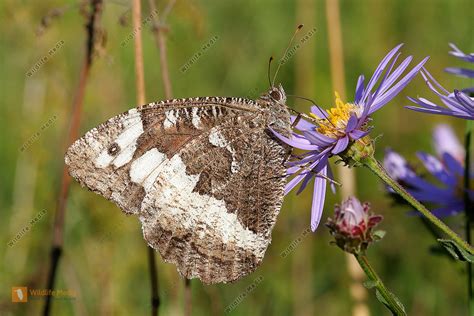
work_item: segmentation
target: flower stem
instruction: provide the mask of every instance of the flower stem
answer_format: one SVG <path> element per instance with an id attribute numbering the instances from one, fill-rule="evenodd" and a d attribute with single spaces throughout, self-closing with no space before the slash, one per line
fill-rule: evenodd
<path id="1" fill-rule="evenodd" d="M 409 193 L 397 182 L 391 178 L 377 160 L 374 157 L 370 156 L 363 159 L 363 164 L 368 168 L 387 184 L 418 211 L 421 213 L 431 222 L 454 241 L 468 253 L 474 253 L 474 248 L 472 247 L 461 238 L 444 223 L 435 216 L 425 207 Z"/>
<path id="2" fill-rule="evenodd" d="M 371 282 L 373 287 L 374 287 L 382 297 L 385 305 L 390 309 L 393 315 L 407 315 L 402 305 L 398 301 L 392 293 L 387 289 L 382 281 L 370 264 L 367 258 L 364 254 L 354 254 L 355 257 L 363 270 Z"/>
<path id="3" fill-rule="evenodd" d="M 473 208 L 473 204 L 470 200 L 469 192 L 470 188 L 470 170 L 471 158 L 470 154 L 473 122 L 468 120 L 466 124 L 465 141 L 465 160 L 464 189 L 465 217 L 465 237 L 468 243 L 471 243 L 471 224 L 473 220 L 474 212 Z M 473 315 L 474 311 L 473 277 L 472 263 L 468 262 L 466 263 L 467 275 L 467 285 L 470 314 Z"/>

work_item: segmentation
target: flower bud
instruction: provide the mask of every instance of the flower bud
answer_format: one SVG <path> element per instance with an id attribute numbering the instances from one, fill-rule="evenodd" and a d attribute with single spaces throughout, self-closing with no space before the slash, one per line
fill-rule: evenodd
<path id="1" fill-rule="evenodd" d="M 361 203 L 356 197 L 349 197 L 347 200 L 343 201 L 341 205 L 335 205 L 335 211 L 334 218 L 329 218 L 326 225 L 330 229 L 330 233 L 334 236 L 336 245 L 345 251 L 351 253 L 360 253 L 365 251 L 371 242 L 379 240 L 381 237 L 379 232 L 372 233 L 372 229 L 384 218 L 380 215 L 374 215 L 369 212 L 370 208 L 368 203 L 361 204 Z"/>
<path id="2" fill-rule="evenodd" d="M 341 158 L 348 166 L 353 167 L 361 166 L 363 164 L 364 160 L 368 158 L 373 156 L 375 151 L 373 144 L 373 140 L 368 136 L 362 138 L 355 141 L 348 147 L 346 151 L 345 151 L 339 155 Z"/>

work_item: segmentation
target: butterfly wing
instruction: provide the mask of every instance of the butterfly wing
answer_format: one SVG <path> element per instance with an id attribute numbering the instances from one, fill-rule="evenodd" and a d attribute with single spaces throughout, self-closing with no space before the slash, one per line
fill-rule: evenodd
<path id="1" fill-rule="evenodd" d="M 235 115 L 240 112 L 257 111 L 257 107 L 254 101 L 231 98 L 195 98 L 191 99 L 177 99 L 153 103 L 137 108 L 132 109 L 114 117 L 88 132 L 69 147 L 64 160 L 69 167 L 70 174 L 84 186 L 114 202 L 127 214 L 138 214 L 145 194 L 144 187 L 130 180 L 130 169 L 134 161 L 150 149 L 156 147 L 161 153 L 165 153 L 170 156 L 191 139 L 206 131 L 228 115 Z M 244 106 L 234 106 L 240 103 Z"/>
<path id="2" fill-rule="evenodd" d="M 254 101 L 228 98 L 220 98 L 215 101 L 205 100 L 202 107 L 198 103 L 190 104 L 189 100 L 164 105 L 143 107 L 112 119 L 88 133 L 68 150 L 65 161 L 69 164 L 71 174 L 83 184 L 117 203 L 125 212 L 137 214 L 142 222 L 144 236 L 150 245 L 159 251 L 165 261 L 176 264 L 181 274 L 188 278 L 199 277 L 204 283 L 212 283 L 232 281 L 253 271 L 261 261 L 271 239 L 271 232 L 282 203 L 284 183 L 283 175 L 285 171 L 283 161 L 286 151 L 267 131 L 267 118 Z"/>

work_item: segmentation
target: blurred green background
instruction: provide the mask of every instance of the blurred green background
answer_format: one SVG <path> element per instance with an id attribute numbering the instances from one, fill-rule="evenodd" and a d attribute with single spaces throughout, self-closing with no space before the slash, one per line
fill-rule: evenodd
<path id="1" fill-rule="evenodd" d="M 0 2 L 0 99 L 2 112 L 0 116 L 0 213 L 0 315 L 31 315 L 40 313 L 44 301 L 12 304 L 11 287 L 45 288 L 54 218 L 72 103 L 84 54 L 84 20 L 76 1 L 7 1 Z M 256 97 L 267 88 L 267 59 L 272 55 L 279 58 L 297 24 L 305 24 L 300 37 L 313 28 L 317 31 L 282 68 L 278 78 L 288 92 L 312 98 L 325 107 L 332 106 L 334 90 L 331 76 L 325 1 L 202 1 L 178 0 L 167 18 L 168 61 L 174 97 L 222 95 Z M 330 237 L 327 228 L 321 225 L 315 234 L 307 234 L 285 259 L 280 254 L 309 226 L 311 189 L 297 197 L 293 193 L 287 197 L 273 233 L 273 240 L 260 267 L 252 274 L 232 284 L 208 286 L 192 280 L 192 315 L 220 315 L 250 284 L 259 283 L 230 313 L 234 315 L 351 315 L 354 301 L 351 291 L 354 282 L 349 275 L 346 256 L 338 248 L 329 245 Z M 149 315 L 149 284 L 146 248 L 138 220 L 124 215 L 116 206 L 73 182 L 66 210 L 65 247 L 57 278 L 57 288 L 73 290 L 78 294 L 75 300 L 53 300 L 52 315 Z M 415 62 L 430 54 L 429 69 L 449 90 L 473 84 L 442 72 L 445 67 L 463 65 L 448 53 L 448 43 L 453 42 L 466 52 L 474 51 L 473 22 L 474 2 L 470 0 L 439 0 L 411 1 L 382 0 L 352 1 L 340 0 L 340 12 L 347 101 L 353 98 L 357 76 L 364 73 L 368 79 L 384 55 L 398 43 L 404 42 L 403 55 L 414 55 Z M 372 203 L 373 210 L 386 216 L 380 227 L 388 232 L 384 240 L 370 249 L 369 257 L 388 286 L 404 302 L 409 315 L 467 315 L 464 265 L 427 253 L 433 240 L 416 218 L 406 216 L 406 209 L 392 206 L 379 181 L 366 170 L 356 170 L 358 198 Z M 130 13 L 131 4 L 125 0 L 108 0 L 100 22 L 106 33 L 106 43 L 95 58 L 87 87 L 81 124 L 81 135 L 103 121 L 135 105 L 133 40 L 122 47 L 121 43 L 133 32 Z M 461 120 L 424 115 L 404 109 L 407 95 L 432 96 L 420 78 L 416 78 L 395 100 L 374 116 L 374 135 L 384 135 L 377 142 L 377 154 L 380 159 L 387 145 L 413 159 L 417 150 L 431 151 L 431 132 L 434 125 L 443 121 L 452 125 L 461 137 L 464 124 Z M 183 282 L 173 265 L 165 264 L 157 256 L 162 315 L 181 315 L 183 311 Z M 147 101 L 164 100 L 158 51 L 148 24 L 143 35 Z M 52 8 L 67 8 L 39 37 L 36 33 L 41 20 Z M 180 68 L 214 36 L 219 38 L 184 74 Z M 372 315 L 389 315 L 370 292 L 365 301 Z M 60 41 L 65 43 L 29 78 L 26 73 Z M 7 244 L 43 210 L 45 215 L 11 247 Z M 340 197 L 328 192 L 324 218 L 329 216 Z M 309 111 L 309 103 L 291 98 L 288 103 L 300 111 Z M 150 14 L 147 1 L 143 1 L 143 19 Z M 162 12 L 167 2 L 157 1 L 158 13 Z M 453 218 L 455 229 L 462 227 Z"/>

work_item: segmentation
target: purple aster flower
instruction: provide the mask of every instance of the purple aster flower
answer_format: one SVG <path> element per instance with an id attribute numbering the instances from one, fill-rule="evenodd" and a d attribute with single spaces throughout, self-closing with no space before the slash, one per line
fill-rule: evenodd
<path id="1" fill-rule="evenodd" d="M 314 188 L 311 215 L 311 227 L 314 232 L 320 221 L 324 204 L 326 188 L 326 180 L 333 177 L 327 161 L 331 156 L 343 154 L 356 141 L 364 147 L 368 149 L 372 148 L 370 139 L 366 137 L 372 129 L 369 125 L 370 115 L 391 101 L 418 73 L 428 58 L 424 59 L 404 76 L 402 75 L 408 67 L 413 58 L 410 56 L 405 59 L 395 68 L 395 65 L 400 55 L 399 51 L 402 43 L 389 52 L 380 63 L 366 86 L 363 74 L 359 77 L 355 92 L 355 99 L 353 103 L 344 103 L 336 92 L 335 106 L 325 112 L 316 106 L 312 106 L 310 116 L 305 116 L 306 120 L 299 117 L 291 117 L 296 129 L 289 138 L 275 132 L 274 133 L 281 141 L 295 148 L 304 150 L 305 153 L 288 162 L 287 174 L 293 178 L 286 184 L 285 195 L 301 183 L 298 193 L 305 189 L 309 182 L 314 178 Z"/>
<path id="2" fill-rule="evenodd" d="M 474 98 L 470 97 L 470 93 L 474 93 L 474 87 L 461 90 L 454 90 L 454 92 L 450 92 L 440 85 L 426 69 L 422 69 L 421 73 L 427 85 L 438 97 L 444 106 L 440 106 L 424 98 L 408 98 L 409 100 L 418 105 L 419 106 L 407 106 L 407 108 L 420 112 L 435 114 L 452 116 L 467 119 L 474 120 Z M 448 53 L 470 63 L 474 63 L 474 53 L 466 54 L 457 48 L 454 44 L 449 44 L 453 50 Z M 469 78 L 474 78 L 474 70 L 462 68 L 453 68 L 446 68 L 445 70 L 450 73 Z"/>
<path id="3" fill-rule="evenodd" d="M 389 149 L 386 152 L 384 160 L 384 166 L 388 174 L 403 186 L 412 195 L 421 202 L 432 204 L 433 208 L 432 213 L 439 217 L 451 216 L 463 211 L 465 207 L 463 182 L 464 176 L 464 150 L 451 128 L 446 125 L 438 125 L 435 129 L 433 135 L 433 141 L 438 157 L 422 152 L 417 153 L 417 156 L 427 171 L 436 180 L 434 184 L 418 172 L 399 154 Z M 474 201 L 474 191 L 468 193 Z M 393 192 L 389 187 L 389 192 Z"/>
<path id="4" fill-rule="evenodd" d="M 457 47 L 454 44 L 450 43 L 449 45 L 453 50 L 448 53 L 467 62 L 474 63 L 474 53 L 467 54 L 463 52 Z M 462 77 L 473 78 L 474 78 L 474 70 L 463 68 L 454 67 L 450 67 L 445 69 L 446 72 L 457 75 Z"/>
<path id="5" fill-rule="evenodd" d="M 334 218 L 329 218 L 326 224 L 330 230 L 331 234 L 335 237 L 336 243 L 341 249 L 351 253 L 360 253 L 361 251 L 365 251 L 370 243 L 379 239 L 379 236 L 373 234 L 372 231 L 375 226 L 382 221 L 383 217 L 380 215 L 374 215 L 370 213 L 370 207 L 369 203 L 362 204 L 356 197 L 349 197 L 347 200 L 343 201 L 341 205 L 335 205 L 335 211 Z"/>
<path id="6" fill-rule="evenodd" d="M 427 70 L 423 69 L 421 73 L 427 85 L 439 98 L 445 107 L 436 104 L 424 98 L 416 98 L 408 97 L 408 99 L 419 106 L 407 106 L 406 108 L 420 112 L 434 114 L 453 116 L 455 117 L 474 120 L 474 98 L 470 97 L 464 92 L 457 90 L 451 93 L 439 84 Z M 470 89 L 466 90 L 470 92 Z"/>

